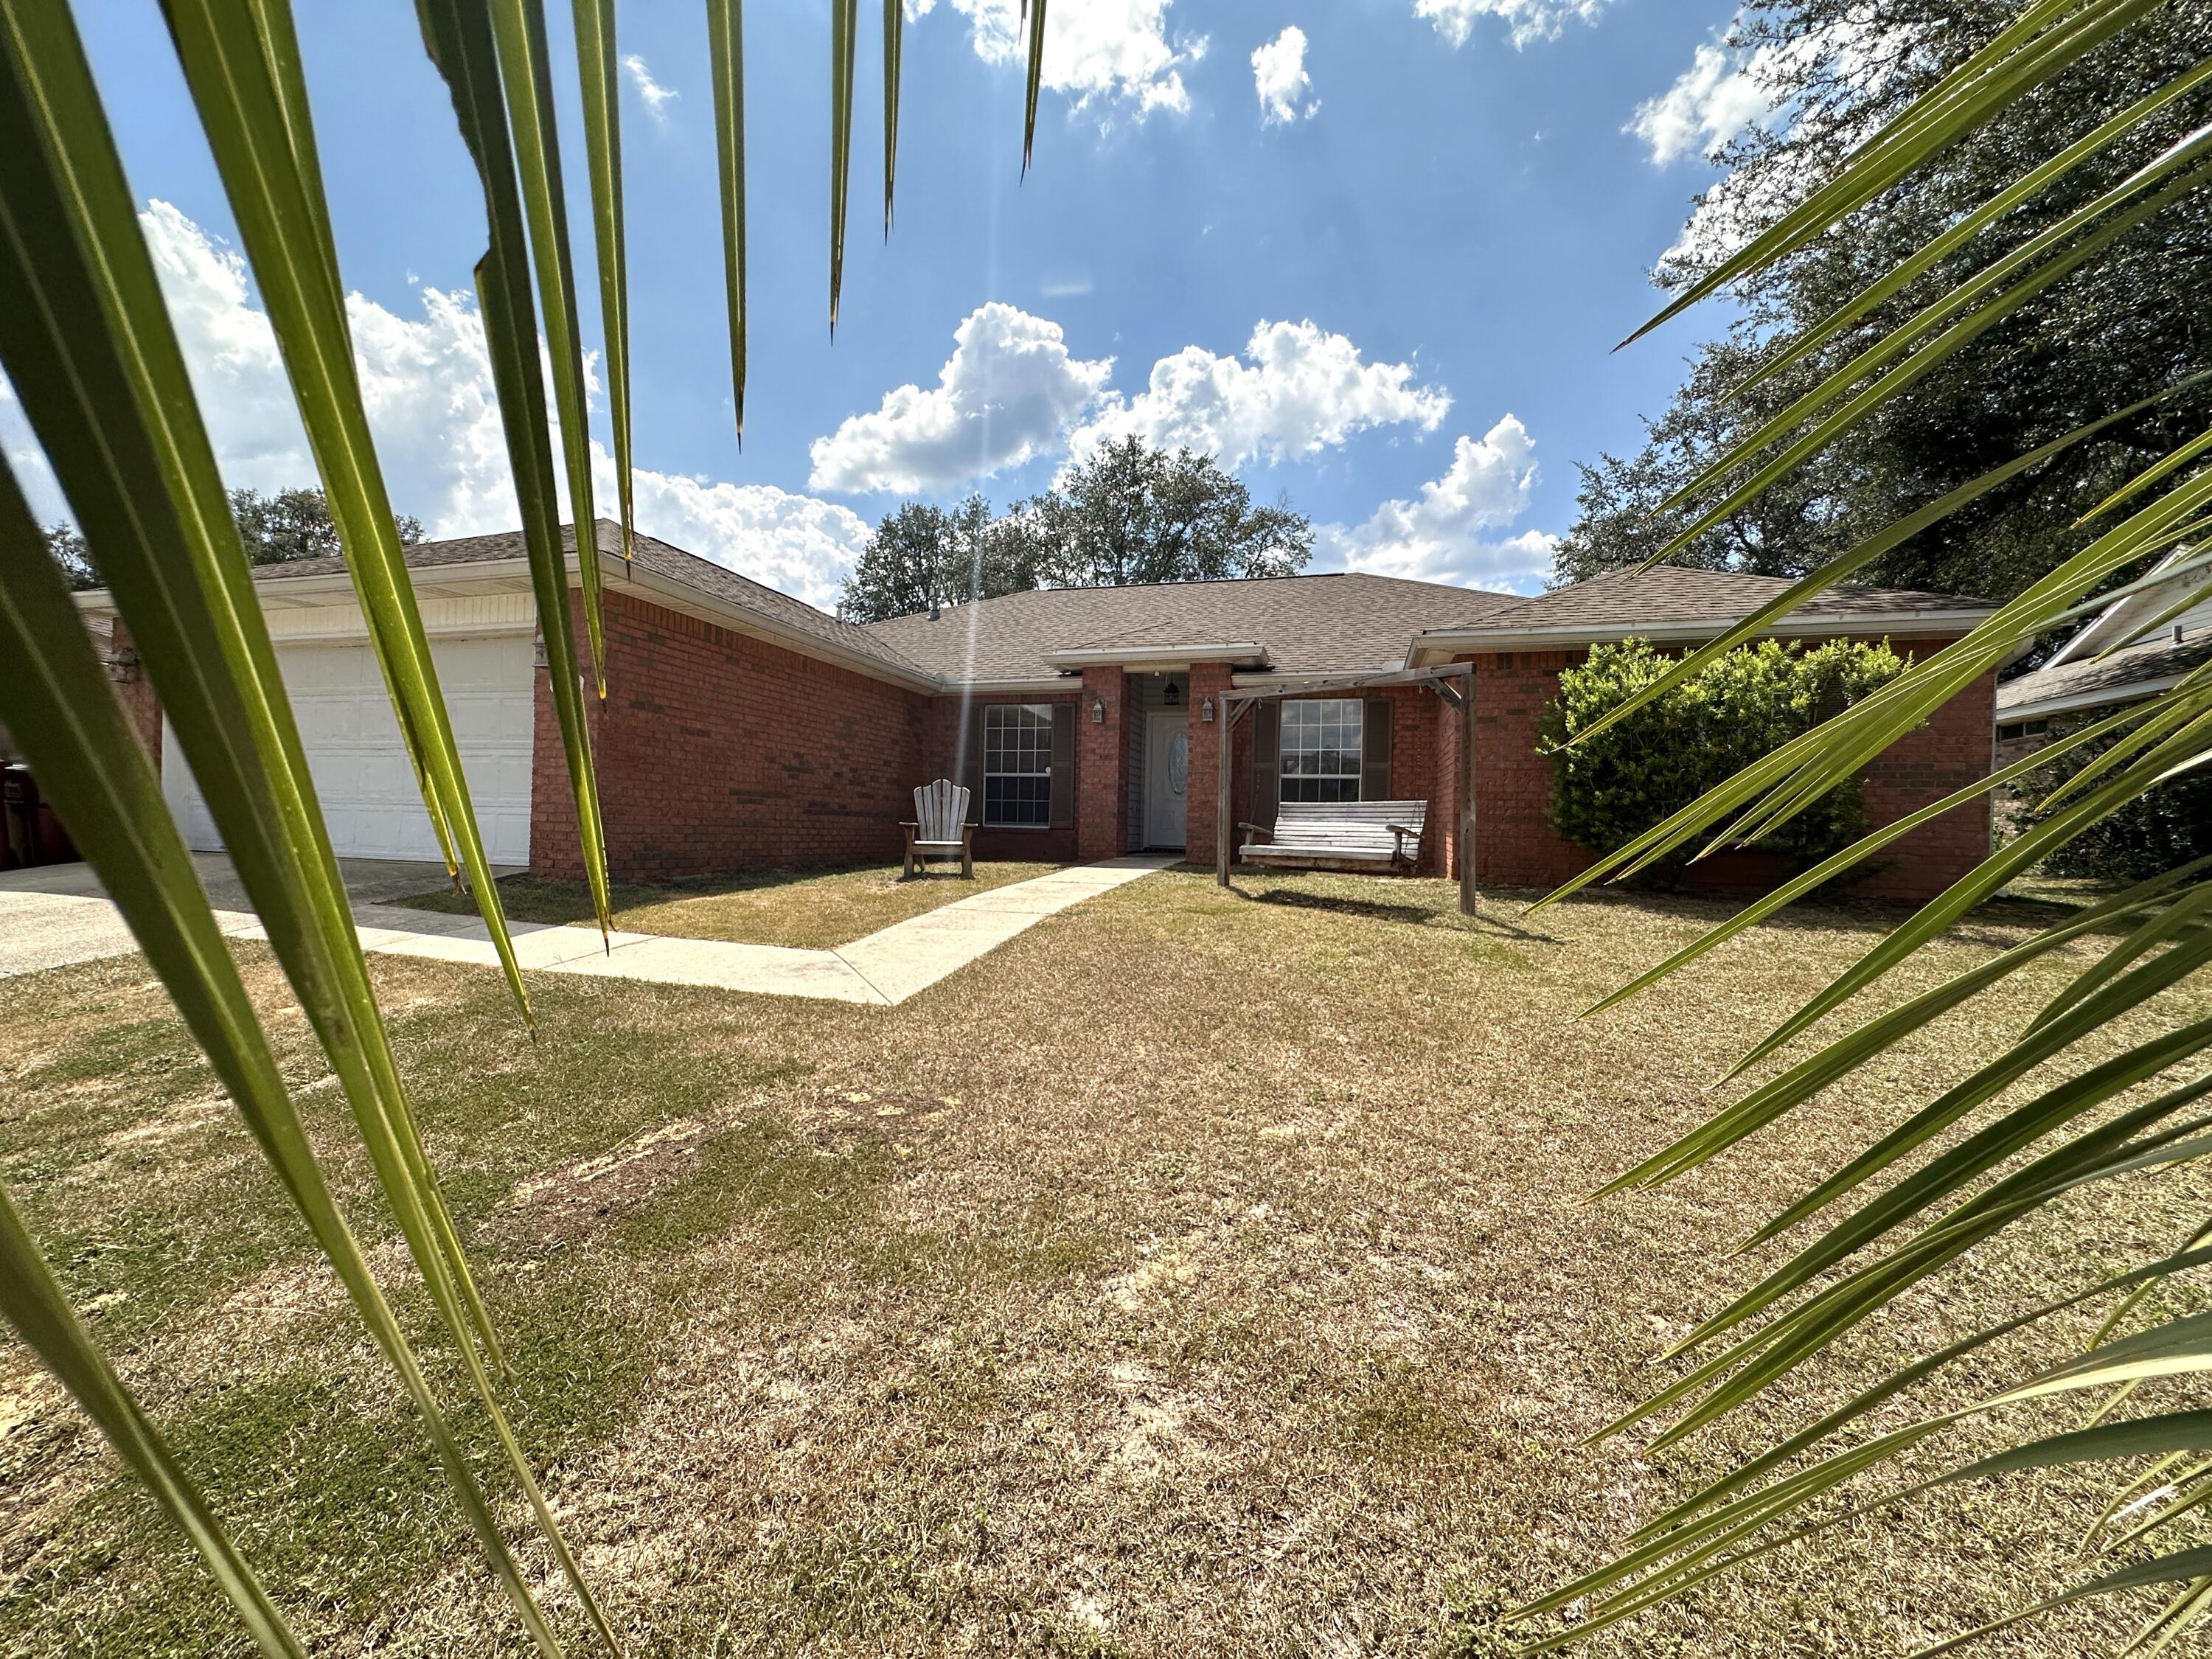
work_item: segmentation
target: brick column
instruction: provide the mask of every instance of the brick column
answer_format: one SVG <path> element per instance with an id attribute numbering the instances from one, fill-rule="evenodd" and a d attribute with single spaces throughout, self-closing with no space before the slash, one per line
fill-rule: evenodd
<path id="1" fill-rule="evenodd" d="M 1186 861 L 1211 868 L 1216 860 L 1219 744 L 1226 730 L 1228 710 L 1224 700 L 1231 684 L 1231 671 L 1226 664 L 1201 663 L 1192 665 L 1188 676 L 1188 745 Z M 1215 718 L 1210 722 L 1204 719 L 1205 707 L 1210 701 Z"/>
<path id="2" fill-rule="evenodd" d="M 1087 861 L 1119 856 L 1126 850 L 1127 776 L 1129 749 L 1126 675 L 1119 667 L 1086 668 L 1078 711 L 1078 857 Z"/>
<path id="3" fill-rule="evenodd" d="M 130 630 L 118 617 L 111 623 L 108 644 L 103 655 L 125 716 L 149 752 L 157 775 L 162 765 L 162 716 L 159 696 L 137 656 Z M 94 635 L 95 650 L 99 648 L 98 635 Z"/>

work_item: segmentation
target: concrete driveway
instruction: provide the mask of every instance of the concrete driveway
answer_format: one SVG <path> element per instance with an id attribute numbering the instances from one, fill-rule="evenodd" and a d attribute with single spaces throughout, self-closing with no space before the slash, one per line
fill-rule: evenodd
<path id="1" fill-rule="evenodd" d="M 72 863 L 0 872 L 0 978 L 128 953 L 137 946 L 88 865 Z M 416 862 L 341 859 L 338 863 L 349 895 L 356 904 L 386 902 L 435 890 L 446 880 L 441 866 Z M 242 884 L 227 857 L 220 854 L 195 854 L 194 861 L 222 930 L 230 935 L 253 932 L 258 927 Z"/>

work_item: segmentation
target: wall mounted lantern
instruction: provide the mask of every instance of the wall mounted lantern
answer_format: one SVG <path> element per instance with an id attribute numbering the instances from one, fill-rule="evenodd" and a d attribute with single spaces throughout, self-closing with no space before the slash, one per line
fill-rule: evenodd
<path id="1" fill-rule="evenodd" d="M 1201 720 L 1205 723 L 1212 723 L 1215 718 L 1213 700 L 1209 696 L 1202 701 L 1201 708 Z"/>
<path id="2" fill-rule="evenodd" d="M 1094 697 L 1091 708 L 1091 717 L 1094 723 L 1103 723 L 1105 716 L 1105 707 L 1103 697 Z"/>

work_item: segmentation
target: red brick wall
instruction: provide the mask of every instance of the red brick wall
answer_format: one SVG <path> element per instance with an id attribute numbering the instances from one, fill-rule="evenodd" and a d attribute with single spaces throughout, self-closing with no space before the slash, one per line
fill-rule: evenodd
<path id="1" fill-rule="evenodd" d="M 111 665 L 111 677 L 126 718 L 149 752 L 157 775 L 162 766 L 162 717 L 161 702 L 143 665 L 137 665 L 135 645 L 127 627 L 118 617 L 111 622 L 105 641 L 97 627 L 92 630 L 94 652 Z M 129 679 L 114 679 L 118 672 L 129 674 Z"/>
<path id="2" fill-rule="evenodd" d="M 611 591 L 605 597 L 609 690 L 605 702 L 586 697 L 611 872 L 619 879 L 657 879 L 754 868 L 896 860 L 903 845 L 898 821 L 912 817 L 912 788 L 923 781 L 927 697 Z M 582 875 L 574 805 L 546 671 L 538 672 L 532 842 L 533 872 L 570 879 Z"/>
<path id="3" fill-rule="evenodd" d="M 1087 861 L 1118 856 L 1127 850 L 1129 717 L 1127 675 L 1118 667 L 1085 669 L 1076 727 L 1078 768 L 1078 857 Z"/>
<path id="4" fill-rule="evenodd" d="M 1186 860 L 1211 868 L 1216 862 L 1219 744 L 1227 711 L 1224 700 L 1231 689 L 1231 670 L 1224 664 L 1194 663 L 1188 672 L 1188 788 L 1186 814 Z M 1204 720 L 1204 708 L 1211 699 L 1215 718 L 1210 721 Z M 1232 750 L 1232 767 L 1238 751 Z"/>
<path id="5" fill-rule="evenodd" d="M 963 781 L 962 724 L 979 707 L 996 702 L 1051 704 L 1077 702 L 1078 696 L 1073 690 L 1062 694 L 1023 694 L 1018 696 L 939 696 L 929 699 L 924 751 L 927 777 Z M 974 842 L 977 857 L 987 860 L 1051 861 L 1073 861 L 1078 854 L 1076 828 L 1070 826 L 1055 829 L 980 828 Z M 971 817 L 981 821 L 981 801 L 971 804 Z M 1081 787 L 1079 737 L 1077 788 Z"/>
<path id="6" fill-rule="evenodd" d="M 1864 773 L 1863 796 L 1869 822 L 1875 826 L 1889 823 L 1987 775 L 1994 765 L 1994 675 L 1984 675 L 1942 708 L 1930 720 L 1884 752 Z M 1984 795 L 1909 833 L 1876 855 L 1871 874 L 1851 887 L 1853 895 L 1925 901 L 1970 870 L 1990 853 L 1992 841 L 1990 800 Z M 1914 653 L 1923 659 L 1936 648 L 1926 646 Z"/>
<path id="7" fill-rule="evenodd" d="M 1537 750 L 1542 708 L 1556 690 L 1559 672 L 1587 653 L 1579 651 L 1490 654 L 1476 658 L 1476 878 L 1480 886 L 1548 889 L 1586 868 L 1595 854 L 1560 839 L 1548 820 L 1552 764 Z M 1879 758 L 1866 773 L 1865 805 L 1870 824 L 1887 823 L 1986 774 L 1990 763 L 1995 678 L 1984 677 Z M 1985 801 L 1957 808 L 1895 843 L 1876 861 L 1888 864 L 1850 887 L 1854 895 L 1924 901 L 1964 874 L 1990 850 L 1990 817 Z M 1696 867 L 1693 885 L 1716 890 L 1757 890 L 1773 884 L 1779 874 L 1771 860 L 1753 854 L 1721 854 Z M 1913 647 L 1923 659 L 1942 647 L 1938 641 Z"/>

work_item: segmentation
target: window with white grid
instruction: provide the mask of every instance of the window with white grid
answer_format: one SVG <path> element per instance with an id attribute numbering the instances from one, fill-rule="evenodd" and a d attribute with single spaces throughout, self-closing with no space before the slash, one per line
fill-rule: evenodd
<path id="1" fill-rule="evenodd" d="M 1363 706 L 1358 699 L 1286 700 L 1280 707 L 1280 799 L 1286 802 L 1357 802 L 1361 797 Z"/>
<path id="2" fill-rule="evenodd" d="M 994 827 L 1048 827 L 1050 823 L 1053 711 L 1050 705 L 989 705 L 984 709 L 983 823 Z"/>

